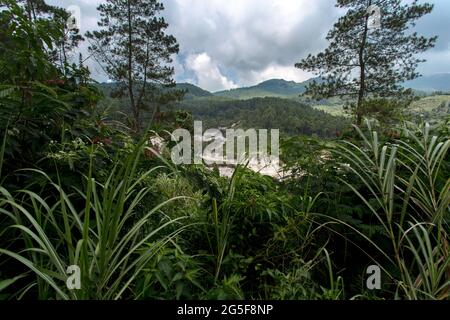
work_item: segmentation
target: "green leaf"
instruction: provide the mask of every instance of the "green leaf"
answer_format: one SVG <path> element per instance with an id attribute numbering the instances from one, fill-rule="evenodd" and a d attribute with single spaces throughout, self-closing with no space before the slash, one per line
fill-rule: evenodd
<path id="1" fill-rule="evenodd" d="M 0 283 L 0 292 L 7 288 L 9 286 L 16 282 L 18 280 L 25 277 L 26 275 L 27 274 L 23 274 L 21 275 L 20 275 L 10 279 L 1 280 Z"/>

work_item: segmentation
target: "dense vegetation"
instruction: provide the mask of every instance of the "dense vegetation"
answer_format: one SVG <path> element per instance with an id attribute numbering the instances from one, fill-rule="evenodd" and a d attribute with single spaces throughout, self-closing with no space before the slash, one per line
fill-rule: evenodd
<path id="1" fill-rule="evenodd" d="M 23 7 L 10 0 L 1 2 L 0 21 L 0 70 L 0 299 L 446 299 L 450 298 L 449 208 L 450 200 L 450 118 L 432 124 L 405 122 L 387 123 L 366 119 L 361 126 L 349 127 L 333 140 L 311 136 L 332 136 L 346 124 L 342 120 L 293 101 L 269 98 L 244 101 L 204 101 L 208 108 L 183 100 L 179 106 L 186 110 L 177 111 L 174 104 L 163 99 L 141 99 L 151 117 L 139 117 L 146 127 L 136 132 L 133 106 L 126 106 L 126 100 L 104 96 L 83 65 L 57 61 L 51 53 L 62 41 L 64 24 L 41 14 L 31 18 Z M 178 128 L 191 128 L 193 119 L 189 112 L 217 124 L 217 113 L 224 119 L 224 126 L 241 120 L 245 126 L 282 127 L 289 135 L 282 140 L 282 160 L 290 176 L 281 181 L 238 167 L 231 179 L 220 176 L 218 170 L 199 165 L 174 166 L 165 152 L 158 152 L 148 140 L 156 134 L 164 134 Z M 370 290 L 366 285 L 367 267 L 378 264 L 382 271 L 381 290 Z M 78 265 L 81 272 L 81 289 L 71 291 L 66 285 L 68 266 Z M 112 101 L 119 109 L 110 108 Z"/>
<path id="2" fill-rule="evenodd" d="M 342 131 L 349 123 L 345 118 L 332 116 L 322 111 L 316 110 L 305 104 L 292 100 L 270 97 L 265 98 L 256 98 L 245 100 L 234 100 L 211 98 L 207 98 L 191 100 L 187 100 L 180 103 L 179 107 L 192 113 L 194 118 L 205 122 L 208 127 L 230 127 L 233 125 L 246 128 L 256 128 L 279 129 L 284 135 L 317 135 L 323 137 L 334 137 L 339 136 Z"/>

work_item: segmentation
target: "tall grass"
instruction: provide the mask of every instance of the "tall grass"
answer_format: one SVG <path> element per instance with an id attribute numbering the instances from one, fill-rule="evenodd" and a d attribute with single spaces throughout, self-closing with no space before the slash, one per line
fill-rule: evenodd
<path id="1" fill-rule="evenodd" d="M 411 299 L 449 299 L 450 273 L 449 230 L 448 220 L 450 211 L 450 175 L 444 164 L 450 145 L 450 140 L 448 136 L 433 135 L 433 129 L 428 123 L 422 126 L 406 125 L 402 127 L 403 139 L 390 143 L 382 143 L 379 139 L 378 131 L 374 130 L 370 121 L 366 120 L 367 134 L 355 126 L 363 142 L 362 147 L 346 140 L 338 151 L 353 173 L 364 185 L 366 192 L 362 192 L 346 180 L 341 180 L 357 194 L 382 227 L 391 244 L 394 257 L 389 260 L 396 268 L 400 278 L 388 274 L 397 285 L 397 297 Z M 371 240 L 363 235 L 376 249 L 389 259 L 389 253 L 384 251 Z"/>
<path id="2" fill-rule="evenodd" d="M 141 181 L 161 168 L 156 167 L 143 173 L 138 172 L 137 168 L 142 150 L 142 143 L 135 148 L 134 152 L 124 159 L 117 159 L 116 164 L 104 183 L 93 178 L 93 151 L 88 172 L 83 178 L 85 186 L 70 193 L 63 189 L 60 182 L 54 182 L 43 171 L 31 170 L 45 178 L 58 197 L 53 202 L 30 190 L 20 190 L 12 194 L 4 188 L 0 186 L 0 214 L 10 218 L 9 230 L 13 229 L 19 231 L 19 236 L 9 248 L 0 248 L 0 259 L 12 258 L 24 265 L 29 271 L 17 276 L 28 280 L 14 298 L 20 298 L 30 291 L 37 292 L 39 299 L 115 299 L 133 297 L 132 291 L 134 282 L 142 270 L 158 250 L 179 234 L 187 225 L 180 227 L 177 222 L 183 218 L 162 222 L 147 233 L 143 233 L 144 227 L 147 231 L 150 218 L 168 203 L 180 198 L 170 199 L 142 212 L 141 202 L 149 194 L 149 189 L 140 187 Z M 78 265 L 81 272 L 81 290 L 69 290 L 66 285 L 67 271 L 70 265 Z"/>
<path id="3" fill-rule="evenodd" d="M 216 283 L 219 279 L 221 269 L 230 240 L 229 238 L 233 223 L 233 213 L 231 212 L 231 208 L 236 190 L 236 186 L 241 178 L 245 167 L 240 165 L 238 165 L 235 170 L 229 183 L 225 198 L 219 208 L 216 199 L 212 199 L 212 220 L 215 234 L 213 239 L 208 238 L 211 247 L 215 257 L 215 270 L 214 275 Z"/>

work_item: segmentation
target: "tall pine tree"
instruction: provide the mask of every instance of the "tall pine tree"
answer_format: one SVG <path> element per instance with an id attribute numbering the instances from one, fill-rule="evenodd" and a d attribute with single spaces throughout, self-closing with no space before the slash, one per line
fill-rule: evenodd
<path id="1" fill-rule="evenodd" d="M 419 54 L 433 47 L 437 37 L 427 38 L 410 31 L 418 19 L 432 11 L 433 5 L 426 3 L 420 4 L 415 0 L 408 4 L 400 0 L 337 0 L 336 7 L 348 9 L 346 14 L 337 21 L 329 32 L 326 38 L 329 42 L 328 48 L 316 55 L 310 55 L 295 65 L 296 67 L 317 74 L 322 80 L 311 83 L 308 87 L 306 93 L 318 99 L 340 96 L 350 98 L 355 101 L 353 105 L 357 125 L 361 124 L 364 113 L 364 103 L 368 97 L 386 97 L 399 96 L 407 92 L 400 84 L 405 81 L 414 79 L 420 76 L 416 70 L 423 59 L 417 58 Z M 380 24 L 373 20 L 379 18 L 372 15 L 380 13 Z"/>
<path id="2" fill-rule="evenodd" d="M 103 66 L 105 71 L 111 79 L 119 84 L 121 96 L 127 96 L 133 116 L 133 128 L 135 132 L 139 132 L 141 125 L 141 110 L 145 108 L 149 98 L 160 84 L 167 85 L 173 83 L 172 77 L 175 70 L 170 66 L 172 55 L 178 53 L 179 48 L 176 39 L 172 36 L 165 33 L 168 25 L 160 14 L 164 9 L 163 4 L 155 0 L 107 0 L 106 4 L 102 4 L 97 8 L 101 16 L 99 23 L 100 31 L 89 32 L 85 35 L 91 40 L 90 51 Z"/>

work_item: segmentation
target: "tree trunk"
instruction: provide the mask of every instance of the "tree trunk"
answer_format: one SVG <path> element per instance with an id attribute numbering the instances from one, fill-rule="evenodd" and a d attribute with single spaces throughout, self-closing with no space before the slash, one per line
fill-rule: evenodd
<path id="1" fill-rule="evenodd" d="M 32 5 L 30 0 L 27 0 L 27 4 L 26 8 L 28 16 L 29 21 L 32 21 Z"/>
<path id="2" fill-rule="evenodd" d="M 150 51 L 149 49 L 149 45 L 147 42 L 146 53 L 146 59 L 143 72 L 144 76 L 141 90 L 136 103 L 137 112 L 140 113 L 139 110 L 143 107 L 143 103 L 142 102 L 144 98 L 146 93 L 147 79 L 147 69 L 149 61 L 149 55 Z M 138 117 L 139 119 L 140 117 L 140 116 L 138 113 Z M 148 38 L 147 41 L 149 41 Z M 140 127 L 140 124 L 139 122 L 139 125 Z"/>
<path id="3" fill-rule="evenodd" d="M 140 129 L 140 118 L 139 107 L 136 105 L 134 95 L 133 68 L 132 70 L 133 65 L 132 60 L 133 56 L 132 43 L 132 21 L 131 4 L 131 0 L 127 1 L 128 19 L 128 87 L 130 103 L 133 115 L 133 128 L 132 128 L 135 133 L 138 133 Z"/>
<path id="4" fill-rule="evenodd" d="M 363 116 L 363 110 L 364 100 L 366 88 L 365 84 L 366 76 L 365 67 L 364 52 L 366 45 L 368 33 L 368 28 L 369 14 L 367 13 L 365 18 L 364 29 L 358 54 L 360 71 L 360 82 L 358 94 L 358 99 L 356 109 L 355 111 L 356 115 L 356 125 L 359 126 L 361 125 Z M 371 1 L 369 1 L 368 7 L 372 6 L 371 5 Z"/>

